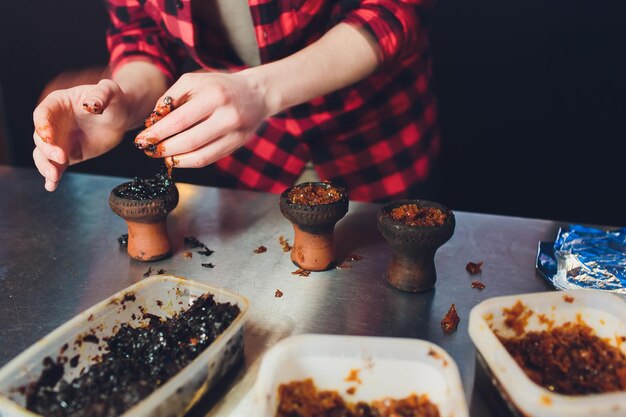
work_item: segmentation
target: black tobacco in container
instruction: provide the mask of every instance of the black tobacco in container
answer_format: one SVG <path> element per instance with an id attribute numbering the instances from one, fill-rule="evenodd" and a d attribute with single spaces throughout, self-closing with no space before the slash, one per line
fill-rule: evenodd
<path id="1" fill-rule="evenodd" d="M 38 380 L 24 387 L 27 409 L 44 416 L 65 417 L 112 417 L 121 415 L 166 382 L 203 352 L 233 321 L 240 313 L 239 307 L 228 303 L 216 303 L 211 293 L 199 297 L 188 310 L 181 312 L 166 320 L 150 314 L 143 315 L 150 321 L 147 326 L 134 328 L 126 323 L 121 324 L 119 330 L 113 336 L 106 338 L 106 353 L 102 354 L 100 361 L 92 365 L 78 377 L 71 381 L 63 380 L 64 366 L 58 359 L 56 363 L 50 358 L 44 359 L 44 369 Z"/>
<path id="2" fill-rule="evenodd" d="M 135 200 L 149 200 L 161 197 L 167 195 L 174 185 L 172 178 L 164 171 L 161 172 L 157 173 L 154 178 L 147 179 L 137 178 L 134 181 L 126 183 L 114 191 L 118 197 Z"/>

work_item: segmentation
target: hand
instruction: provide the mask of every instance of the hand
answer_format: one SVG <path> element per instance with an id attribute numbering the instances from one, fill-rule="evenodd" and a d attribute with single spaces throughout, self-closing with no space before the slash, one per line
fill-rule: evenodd
<path id="1" fill-rule="evenodd" d="M 110 80 L 102 80 L 96 85 L 83 85 L 64 90 L 58 90 L 51 93 L 38 105 L 33 114 L 35 148 L 33 152 L 33 158 L 38 170 L 45 178 L 45 188 L 49 191 L 55 190 L 62 175 L 68 165 L 83 161 L 100 155 L 115 147 L 122 139 L 127 127 L 128 106 L 126 96 L 117 83 Z"/>
<path id="2" fill-rule="evenodd" d="M 215 73 L 197 72 L 183 75 L 159 100 L 159 105 L 168 96 L 172 98 L 175 110 L 139 134 L 135 140 L 136 146 L 145 150 L 148 155 L 154 157 L 166 157 L 166 164 L 180 167 L 202 167 L 210 164 L 231 153 L 243 145 L 248 140 L 263 121 L 272 114 L 261 90 L 252 80 L 252 78 L 241 73 Z"/>

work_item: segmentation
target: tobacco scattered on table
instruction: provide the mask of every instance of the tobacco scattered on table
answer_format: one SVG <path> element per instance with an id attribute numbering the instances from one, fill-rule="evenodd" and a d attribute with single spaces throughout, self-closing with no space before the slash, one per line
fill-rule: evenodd
<path id="1" fill-rule="evenodd" d="M 263 253 L 267 251 L 267 249 L 266 247 L 261 245 L 262 246 L 257 247 L 254 251 L 255 254 L 258 254 Z"/>
<path id="2" fill-rule="evenodd" d="M 175 187 L 174 182 L 170 176 L 163 170 L 156 174 L 153 178 L 145 179 L 136 177 L 132 182 L 126 183 L 115 189 L 115 193 L 118 197 L 135 200 L 148 200 L 160 198 L 170 193 L 173 187 Z"/>
<path id="3" fill-rule="evenodd" d="M 309 184 L 299 185 L 294 187 L 287 193 L 287 201 L 293 204 L 298 204 L 312 206 L 330 204 L 339 201 L 342 197 L 341 190 L 329 184 L 323 184 L 307 183 Z"/>
<path id="4" fill-rule="evenodd" d="M 152 271 L 152 267 L 149 267 L 147 271 L 142 275 L 145 277 L 149 277 L 151 275 Z"/>
<path id="5" fill-rule="evenodd" d="M 192 252 L 185 252 L 184 251 L 183 256 L 188 259 L 192 259 L 193 255 Z"/>
<path id="6" fill-rule="evenodd" d="M 306 277 L 310 276 L 311 271 L 300 268 L 290 274 L 294 275 L 298 275 L 302 277 Z"/>
<path id="7" fill-rule="evenodd" d="M 274 296 L 277 298 L 279 298 L 283 296 L 283 292 L 281 290 L 277 289 Z"/>
<path id="8" fill-rule="evenodd" d="M 471 288 L 475 289 L 482 290 L 486 288 L 486 285 L 480 281 L 476 280 L 473 280 L 471 284 Z"/>
<path id="9" fill-rule="evenodd" d="M 278 241 L 279 239 L 279 244 L 281 245 L 283 252 L 289 252 L 292 250 L 292 246 L 289 244 L 288 239 L 287 239 L 283 236 L 279 236 Z"/>
<path id="10" fill-rule="evenodd" d="M 420 207 L 416 204 L 405 204 L 392 209 L 389 214 L 393 220 L 409 226 L 425 226 L 432 227 L 441 226 L 446 220 L 447 216 L 443 211 L 438 208 L 432 207 Z"/>
<path id="11" fill-rule="evenodd" d="M 189 237 L 184 237 L 183 241 L 186 246 L 193 248 L 206 248 L 205 244 L 199 241 L 196 237 L 191 236 Z"/>
<path id="12" fill-rule="evenodd" d="M 163 269 L 159 269 L 157 272 L 158 275 L 161 275 L 165 273 L 166 271 Z"/>
<path id="13" fill-rule="evenodd" d="M 210 263 L 202 263 L 201 266 L 207 268 L 211 268 L 211 269 L 215 267 L 214 264 Z"/>
<path id="14" fill-rule="evenodd" d="M 45 416 L 100 417 L 112 417 L 122 414 L 166 382 L 199 355 L 225 330 L 240 313 L 239 307 L 228 303 L 216 303 L 211 293 L 202 296 L 188 309 L 166 320 L 154 315 L 145 315 L 149 322 L 146 326 L 134 328 L 126 323 L 121 324 L 117 333 L 106 339 L 106 352 L 102 354 L 100 360 L 72 381 L 63 380 L 64 367 L 61 361 L 46 357 L 43 362 L 43 371 L 37 380 L 22 388 L 26 398 L 26 407 L 31 411 Z"/>
<path id="15" fill-rule="evenodd" d="M 574 297 L 571 296 L 566 294 L 566 295 L 563 296 L 564 301 L 571 304 L 572 303 L 574 302 Z"/>
<path id="16" fill-rule="evenodd" d="M 209 249 L 205 247 L 205 249 L 201 251 L 195 251 L 199 254 L 205 256 L 209 256 L 213 254 L 214 252 L 214 251 Z"/>
<path id="17" fill-rule="evenodd" d="M 478 274 L 482 272 L 482 268 L 483 262 L 476 263 L 472 262 L 469 262 L 466 266 L 466 270 L 470 275 L 474 275 Z"/>
<path id="18" fill-rule="evenodd" d="M 311 378 L 300 381 L 296 381 L 280 385 L 278 389 L 279 402 L 275 417 L 440 417 L 438 407 L 429 400 L 428 395 L 419 395 L 414 394 L 402 399 L 385 398 L 368 403 L 364 402 L 350 403 L 345 401 L 341 395 L 336 391 L 327 390 L 319 392 Z"/>
<path id="19" fill-rule="evenodd" d="M 458 325 L 460 321 L 460 319 L 455 308 L 455 304 L 451 304 L 450 308 L 444 317 L 441 322 L 441 326 L 445 334 L 450 334 L 457 330 Z"/>
<path id="20" fill-rule="evenodd" d="M 117 238 L 118 243 L 120 247 L 124 247 L 124 248 L 128 246 L 128 234 L 123 234 Z"/>

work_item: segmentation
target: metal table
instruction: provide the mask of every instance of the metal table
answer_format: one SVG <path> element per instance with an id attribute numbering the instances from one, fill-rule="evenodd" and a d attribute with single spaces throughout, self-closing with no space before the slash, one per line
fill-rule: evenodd
<path id="1" fill-rule="evenodd" d="M 376 216 L 379 205 L 351 202 L 348 214 L 337 224 L 335 235 L 340 258 L 355 253 L 364 257 L 351 268 L 315 273 L 306 278 L 290 274 L 296 269 L 277 241 L 281 235 L 293 240 L 292 226 L 279 212 L 277 195 L 179 184 L 180 204 L 169 216 L 169 229 L 174 245 L 172 258 L 148 264 L 131 260 L 118 244 L 117 237 L 126 232 L 125 222 L 107 207 L 110 189 L 128 179 L 67 173 L 58 190 L 52 194 L 44 191 L 42 179 L 35 170 L 0 167 L 0 367 L 36 341 L 81 311 L 141 279 L 149 267 L 226 288 L 248 297 L 251 302 L 251 317 L 245 329 L 245 363 L 229 375 L 221 386 L 193 409 L 191 415 L 229 416 L 249 391 L 254 381 L 260 358 L 266 350 L 279 340 L 293 334 L 316 333 L 422 338 L 436 343 L 448 351 L 458 364 L 472 416 L 494 416 L 479 390 L 475 388 L 475 349 L 467 333 L 468 313 L 473 306 L 488 297 L 549 290 L 548 286 L 534 268 L 538 241 L 553 239 L 560 224 L 550 221 L 458 212 L 456 230 L 451 240 L 439 249 L 436 258 L 438 281 L 434 290 L 421 294 L 404 293 L 389 286 L 383 276 L 392 250 L 377 231 Z M 183 257 L 185 236 L 195 236 L 216 252 L 207 259 L 195 253 L 192 259 Z M 453 302 L 462 321 L 453 335 L 444 335 L 439 323 Z M 487 285 L 483 291 L 469 288 L 472 279 L 464 269 L 468 261 L 484 261 L 483 271 L 479 279 Z M 267 253 L 252 253 L 260 245 L 267 246 Z M 201 262 L 211 262 L 216 266 L 210 270 L 201 266 Z M 278 288 L 285 294 L 280 299 L 274 296 Z"/>

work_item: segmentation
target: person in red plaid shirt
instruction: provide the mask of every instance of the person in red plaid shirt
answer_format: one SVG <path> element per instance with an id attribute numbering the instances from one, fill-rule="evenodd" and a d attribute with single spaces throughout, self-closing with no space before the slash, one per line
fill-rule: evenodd
<path id="1" fill-rule="evenodd" d="M 106 0 L 111 23 L 107 36 L 112 77 L 95 84 L 51 92 L 34 111 L 35 145 L 33 157 L 49 191 L 54 191 L 66 166 L 101 155 L 120 143 L 126 131 L 139 126 L 147 114 L 166 97 L 172 97 L 175 110 L 136 137 L 136 145 L 178 167 L 208 167 L 215 185 L 280 193 L 298 179 L 308 161 L 312 161 L 320 178 L 348 188 L 351 200 L 380 201 L 406 197 L 423 197 L 428 191 L 440 145 L 436 121 L 436 102 L 432 93 L 427 23 L 432 0 L 280 0 Z M 192 58 L 203 70 L 179 75 L 184 59 Z"/>

